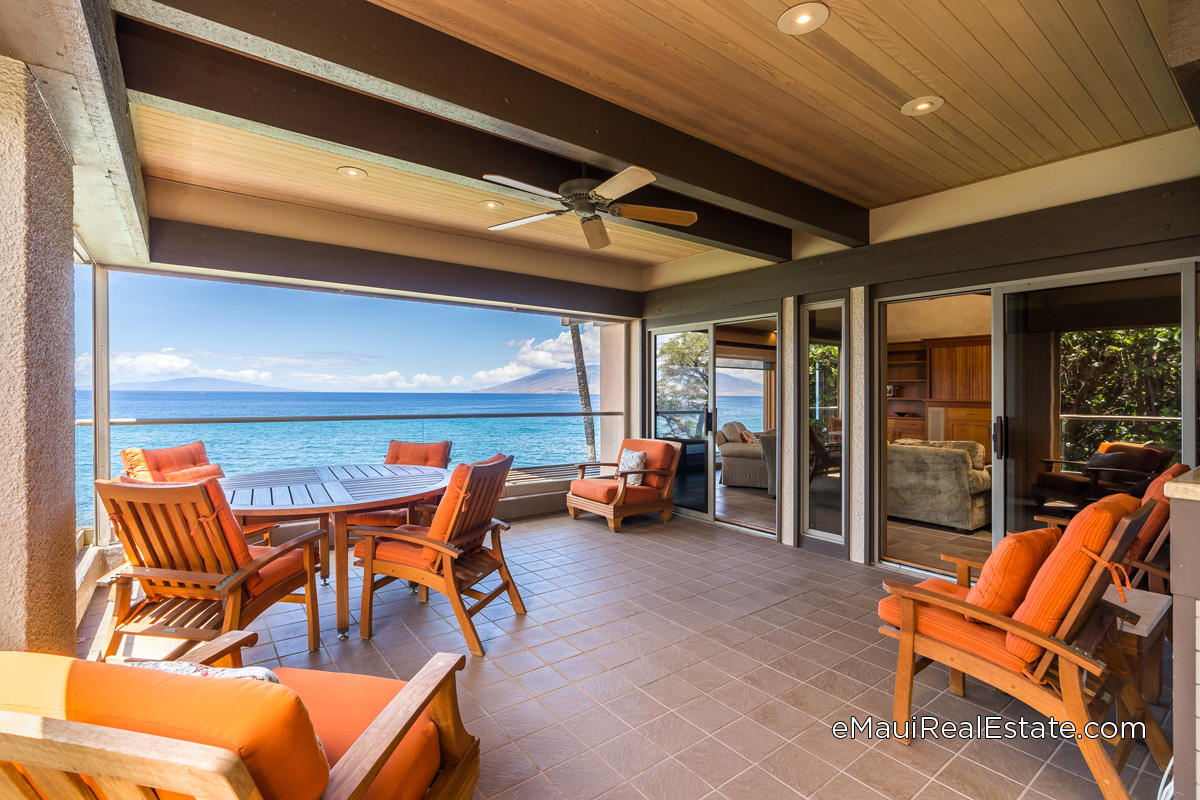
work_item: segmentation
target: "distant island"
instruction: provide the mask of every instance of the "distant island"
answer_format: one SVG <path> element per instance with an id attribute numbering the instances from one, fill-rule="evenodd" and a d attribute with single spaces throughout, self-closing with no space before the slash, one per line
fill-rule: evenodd
<path id="1" fill-rule="evenodd" d="M 295 390 L 225 379 L 197 377 L 170 379 L 155 381 L 115 383 L 111 387 L 111 391 L 160 391 L 183 392 L 290 392 Z"/>
<path id="2" fill-rule="evenodd" d="M 496 386 L 474 390 L 473 393 L 492 394 L 578 394 L 577 371 L 572 367 L 541 370 L 530 375 Z M 763 392 L 763 386 L 759 383 L 724 373 L 717 372 L 717 396 L 759 397 Z M 589 393 L 597 394 L 599 390 L 598 375 L 599 365 L 587 365 Z"/>

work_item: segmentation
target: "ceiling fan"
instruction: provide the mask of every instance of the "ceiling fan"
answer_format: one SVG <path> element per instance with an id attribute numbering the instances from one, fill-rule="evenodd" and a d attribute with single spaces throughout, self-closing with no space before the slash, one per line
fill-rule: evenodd
<path id="1" fill-rule="evenodd" d="M 571 211 L 581 218 L 581 225 L 590 249 L 601 249 L 611 244 L 601 213 L 621 218 L 683 226 L 690 226 L 698 220 L 696 212 L 613 202 L 626 194 L 655 181 L 655 175 L 642 167 L 631 166 L 604 181 L 588 178 L 571 179 L 561 184 L 557 193 L 500 175 L 488 174 L 483 177 L 490 181 L 559 201 L 565 208 L 490 226 L 488 230 L 497 231 L 560 216 Z"/>

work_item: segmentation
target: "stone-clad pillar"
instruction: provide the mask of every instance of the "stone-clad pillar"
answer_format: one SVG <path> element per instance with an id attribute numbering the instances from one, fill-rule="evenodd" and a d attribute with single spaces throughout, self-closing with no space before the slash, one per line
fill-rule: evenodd
<path id="1" fill-rule="evenodd" d="M 23 63 L 0 57 L 0 648 L 74 654 L 75 624 L 74 558 L 75 554 L 72 266 L 72 175 L 70 158 L 34 80 Z"/>

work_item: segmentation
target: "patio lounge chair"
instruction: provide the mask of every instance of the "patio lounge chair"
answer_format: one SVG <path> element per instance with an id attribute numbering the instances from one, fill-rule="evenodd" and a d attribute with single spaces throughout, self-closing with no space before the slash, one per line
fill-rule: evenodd
<path id="1" fill-rule="evenodd" d="M 472 654 L 484 656 L 483 646 L 471 618 L 505 591 L 517 614 L 525 614 L 525 608 L 502 552 L 500 532 L 509 527 L 491 516 L 504 489 L 513 458 L 498 455 L 487 461 L 474 464 L 461 464 L 456 468 L 428 527 L 409 525 L 390 528 L 363 526 L 353 528 L 351 532 L 365 538 L 354 547 L 354 554 L 364 571 L 360 633 L 362 640 L 372 637 L 373 592 L 398 579 L 417 583 L 420 602 L 427 602 L 430 588 L 447 596 Z M 498 570 L 501 582 L 486 595 L 472 587 Z M 464 595 L 478 601 L 468 609 L 463 600 Z M 484 546 L 490 534 L 490 546 Z"/>
<path id="2" fill-rule="evenodd" d="M 1161 474 L 1168 466 L 1176 452 L 1172 449 L 1149 443 L 1143 444 L 1128 442 L 1103 442 L 1095 455 L 1120 455 L 1118 465 L 1094 467 L 1085 462 L 1050 459 L 1041 459 L 1045 470 L 1037 475 L 1032 491 L 1035 502 L 1041 507 L 1052 500 L 1065 505 L 1064 513 L 1073 513 L 1106 494 L 1125 492 L 1137 483 Z M 1063 471 L 1064 466 L 1076 467 L 1079 471 Z"/>
<path id="3" fill-rule="evenodd" d="M 167 485 L 98 480 L 95 485 L 129 562 L 101 579 L 101 585 L 112 585 L 115 607 L 101 657 L 115 656 L 124 636 L 154 636 L 185 640 L 171 655 L 186 653 L 196 642 L 212 640 L 223 633 L 243 628 L 276 602 L 304 603 L 307 611 L 309 649 L 315 651 L 320 643 L 316 588 L 317 555 L 328 535 L 318 528 L 273 548 L 248 546 L 217 479 L 210 477 L 196 483 Z M 135 579 L 145 595 L 134 603 L 132 591 Z"/>
<path id="4" fill-rule="evenodd" d="M 463 667 L 465 657 L 438 653 L 408 683 L 371 676 L 287 668 L 273 670 L 280 683 L 166 673 L 132 666 L 91 662 L 60 656 L 0 651 L 0 674 L 17 678 L 0 682 L 0 797 L 93 800 L 192 798 L 203 800 L 468 800 L 479 776 L 479 741 L 464 730 L 458 708 L 454 673 Z M 257 634 L 237 631 L 201 646 L 181 660 L 208 665 L 256 642 Z"/>
<path id="5" fill-rule="evenodd" d="M 605 462 L 598 465 L 618 468 L 613 476 L 601 478 L 584 478 L 586 468 L 595 464 L 578 464 L 578 479 L 572 481 L 565 501 L 570 517 L 577 519 L 581 511 L 596 513 L 606 518 L 611 531 L 618 532 L 622 520 L 628 516 L 657 512 L 665 523 L 670 520 L 674 506 L 674 484 L 682 447 L 678 441 L 655 439 L 627 439 L 622 442 L 617 462 Z M 646 452 L 646 468 L 638 470 L 620 470 L 621 455 L 627 450 Z M 641 485 L 630 484 L 630 477 L 639 475 L 643 478 Z"/>
<path id="6" fill-rule="evenodd" d="M 958 583 L 933 578 L 912 586 L 891 579 L 883 582 L 890 595 L 879 602 L 880 632 L 900 641 L 893 714 L 897 727 L 907 724 L 911 715 L 913 677 L 935 661 L 950 667 L 950 691 L 963 696 L 966 674 L 992 686 L 1060 722 L 1070 722 L 1081 735 L 1089 722 L 1101 722 L 1115 703 L 1118 707 L 1117 719 L 1144 722 L 1147 744 L 1159 767 L 1165 770 L 1171 757 L 1171 747 L 1128 672 L 1115 634 L 1119 608 L 1101 601 L 1112 575 L 1153 510 L 1153 501 L 1143 505 L 1129 495 L 1117 495 L 1087 506 L 1060 535 L 1054 528 L 1009 535 L 984 564 L 951 554 L 942 557 L 958 567 Z M 1134 743 L 1129 739 L 1115 740 L 1111 759 L 1100 740 L 1083 737 L 1076 741 L 1106 800 L 1129 800 L 1119 773 Z M 968 587 L 970 568 L 981 569 L 980 580 L 973 589 Z"/>

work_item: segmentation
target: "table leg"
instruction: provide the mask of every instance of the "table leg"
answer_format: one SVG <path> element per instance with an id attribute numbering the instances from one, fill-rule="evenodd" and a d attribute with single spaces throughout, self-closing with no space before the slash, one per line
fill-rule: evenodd
<path id="1" fill-rule="evenodd" d="M 335 589 L 336 605 L 336 621 L 339 641 L 348 639 L 350 623 L 349 619 L 348 548 L 347 511 L 335 511 L 330 514 L 331 527 L 334 540 L 334 560 L 336 585 Z"/>

